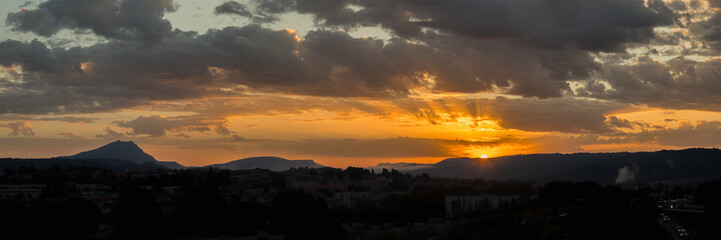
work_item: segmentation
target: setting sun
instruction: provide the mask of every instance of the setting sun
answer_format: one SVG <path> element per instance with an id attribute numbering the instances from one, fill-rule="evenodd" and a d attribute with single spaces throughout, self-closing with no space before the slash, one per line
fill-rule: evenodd
<path id="1" fill-rule="evenodd" d="M 190 0 L 152 0 L 138 1 L 104 0 L 73 1 L 57 0 L 0 0 L 0 14 L 7 22 L 0 26 L 0 158 L 56 157 L 80 152 L 119 140 L 136 142 L 155 159 L 199 167 L 250 157 L 267 156 L 313 160 L 333 168 L 371 167 L 381 163 L 436 163 L 448 158 L 497 159 L 520 154 L 633 151 L 650 151 L 696 147 L 721 147 L 721 109 L 715 89 L 721 58 L 706 31 L 694 31 L 716 24 L 717 6 L 708 0 L 691 1 L 588 1 L 583 4 L 558 4 L 552 1 L 447 1 L 433 8 L 424 1 L 393 1 L 393 12 L 372 1 L 341 1 L 328 12 L 318 0 L 292 0 L 216 1 L 219 5 Z M 591 9 L 600 16 L 638 20 L 638 25 L 581 15 Z M 485 24 L 492 17 L 501 28 L 508 27 L 503 36 Z M 126 24 L 125 15 L 160 28 Z M 479 18 L 472 14 L 480 10 L 507 13 Z M 123 13 L 105 16 L 109 2 Z M 288 3 L 269 13 L 266 5 L 278 2 Z M 102 15 L 110 20 L 99 24 L 86 21 Z M 422 18 L 423 27 L 407 20 L 408 16 Z M 445 33 L 440 37 L 423 37 L 426 31 Z M 645 57 L 647 49 L 665 50 Z M 558 23 L 572 22 L 581 19 L 573 28 Z M 654 9 L 673 2 L 671 10 Z M 692 16 L 682 22 L 673 20 L 679 16 Z M 587 31 L 607 38 L 588 37 Z M 145 5 L 124 8 L 129 2 Z M 389 14 L 376 19 L 376 11 Z M 78 7 L 89 11 L 67 12 Z M 510 11 L 516 8 L 540 11 Z"/>

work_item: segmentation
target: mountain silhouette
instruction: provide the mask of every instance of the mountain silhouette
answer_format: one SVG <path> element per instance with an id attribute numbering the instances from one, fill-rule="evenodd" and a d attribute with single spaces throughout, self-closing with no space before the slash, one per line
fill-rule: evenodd
<path id="1" fill-rule="evenodd" d="M 386 163 L 371 167 L 376 170 L 382 168 L 398 170 L 405 173 L 418 174 L 426 173 L 434 177 L 463 178 L 477 178 L 503 180 L 509 179 L 543 181 L 565 180 L 574 181 L 592 181 L 600 183 L 622 183 L 666 181 L 682 181 L 712 179 L 721 177 L 721 149 L 712 149 L 693 148 L 682 150 L 666 150 L 654 152 L 641 152 L 631 153 L 627 152 L 611 153 L 537 154 L 517 155 L 486 159 L 474 158 L 449 158 L 434 164 L 395 163 L 391 164 Z"/>
<path id="2" fill-rule="evenodd" d="M 0 159 L 0 168 L 5 169 L 13 169 L 30 166 L 39 167 L 50 167 L 54 166 L 69 167 L 96 167 L 118 171 L 132 171 L 136 172 L 166 170 L 181 168 L 183 167 L 175 162 L 164 162 L 158 161 L 153 157 L 145 152 L 132 141 L 116 141 L 92 150 L 83 152 L 70 156 L 65 156 L 47 159 L 14 159 L 8 158 L 4 159 Z"/>
<path id="3" fill-rule="evenodd" d="M 232 161 L 227 163 L 219 164 L 208 165 L 209 167 L 213 167 L 217 168 L 234 170 L 241 169 L 253 169 L 257 168 L 266 169 L 273 171 L 282 171 L 287 170 L 291 168 L 301 168 L 305 167 L 310 168 L 323 168 L 327 167 L 316 163 L 312 160 L 290 160 L 278 157 L 271 157 L 267 156 L 265 157 L 253 157 Z"/>
<path id="4" fill-rule="evenodd" d="M 118 140 L 95 149 L 83 152 L 71 156 L 57 157 L 60 159 L 74 159 L 78 160 L 83 159 L 107 159 L 127 161 L 142 164 L 151 163 L 163 166 L 172 169 L 181 169 L 185 167 L 176 162 L 168 161 L 158 161 L 152 156 L 146 153 L 137 145 L 132 141 L 122 141 Z"/>
<path id="5" fill-rule="evenodd" d="M 113 159 L 130 161 L 139 163 L 150 162 L 158 162 L 155 158 L 145 152 L 132 141 L 121 141 L 119 140 L 95 149 L 79 153 L 71 156 L 60 157 L 58 158 L 71 159 Z"/>

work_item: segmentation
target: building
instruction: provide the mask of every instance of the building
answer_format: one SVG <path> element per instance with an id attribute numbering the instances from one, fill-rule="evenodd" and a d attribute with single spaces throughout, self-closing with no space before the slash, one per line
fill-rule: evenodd
<path id="1" fill-rule="evenodd" d="M 477 195 L 473 196 L 445 196 L 445 202 L 446 218 L 454 218 L 473 211 L 482 210 L 491 210 L 500 208 L 519 201 L 521 197 L 517 195 Z"/>
<path id="2" fill-rule="evenodd" d="M 39 199 L 43 188 L 45 188 L 45 185 L 32 185 L 28 184 L 26 185 L 0 185 L 0 201 L 33 201 Z"/>

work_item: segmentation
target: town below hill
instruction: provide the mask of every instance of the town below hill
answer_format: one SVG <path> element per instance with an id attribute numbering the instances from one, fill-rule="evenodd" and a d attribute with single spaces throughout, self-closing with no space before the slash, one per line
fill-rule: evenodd
<path id="1" fill-rule="evenodd" d="M 202 167 L 185 167 L 177 163 L 158 161 L 132 142 L 116 141 L 100 148 L 69 156 L 46 159 L 0 159 L 0 230 L 4 234 L 23 238 L 102 239 L 213 238 L 236 239 L 663 239 L 721 239 L 721 229 L 714 225 L 721 216 L 721 149 L 702 149 L 633 153 L 538 154 L 510 156 L 490 159 L 452 158 L 433 164 L 396 163 L 364 168 L 350 167 L 343 169 L 325 167 L 310 160 L 291 160 L 275 157 L 255 157 Z"/>
<path id="2" fill-rule="evenodd" d="M 4 169 L 0 175 L 0 226 L 4 234 L 26 238 L 101 239 L 213 238 L 236 239 L 558 239 L 657 239 L 679 237 L 677 227 L 682 225 L 689 239 L 718 239 L 721 233 L 715 224 L 721 209 L 721 179 L 701 182 L 675 181 L 644 183 L 599 184 L 594 182 L 556 181 L 541 183 L 532 181 L 438 178 L 425 174 L 413 175 L 395 170 L 356 168 L 293 168 L 283 171 L 256 169 L 235 170 L 212 168 L 142 171 L 115 171 L 98 167 L 53 165 L 49 167 L 25 166 Z"/>

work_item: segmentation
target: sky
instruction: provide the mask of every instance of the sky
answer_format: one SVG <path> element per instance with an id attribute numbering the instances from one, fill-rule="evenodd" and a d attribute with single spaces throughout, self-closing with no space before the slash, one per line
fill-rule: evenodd
<path id="1" fill-rule="evenodd" d="M 0 157 L 30 158 L 62 156 L 92 149 L 116 140 L 133 141 L 158 160 L 178 162 L 187 166 L 199 166 L 255 156 L 276 156 L 292 159 L 310 159 L 331 167 L 362 166 L 399 162 L 433 163 L 446 158 L 545 153 L 644 151 L 698 147 L 720 147 L 721 135 L 721 0 L 238 0 L 50 0 L 42 1 L 2 0 L 0 8 L 5 23 L 0 25 Z"/>

